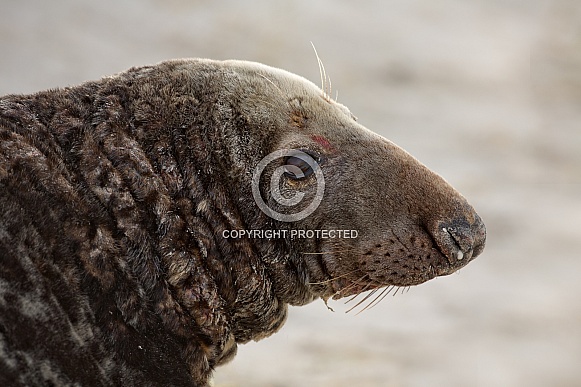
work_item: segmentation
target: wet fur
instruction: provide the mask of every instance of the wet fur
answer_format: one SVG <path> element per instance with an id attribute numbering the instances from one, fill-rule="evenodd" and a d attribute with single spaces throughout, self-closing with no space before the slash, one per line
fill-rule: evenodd
<path id="1" fill-rule="evenodd" d="M 180 60 L 139 68 L 75 87 L 0 99 L 0 385 L 207 385 L 212 369 L 234 357 L 237 344 L 260 339 L 277 331 L 284 323 L 288 304 L 301 305 L 318 298 L 339 297 L 389 285 L 409 286 L 455 270 L 469 261 L 450 263 L 444 246 L 421 230 L 440 226 L 441 219 L 462 216 L 470 224 L 477 216 L 463 198 L 436 175 L 391 143 L 357 125 L 346 108 L 331 101 L 318 88 L 298 76 L 257 64 L 200 60 Z M 253 166 L 274 149 L 294 146 L 311 148 L 326 155 L 329 197 L 313 215 L 297 225 L 280 224 L 265 216 L 253 203 L 249 185 Z M 291 228 L 347 228 L 360 230 L 360 241 L 323 241 L 224 239 L 221 231 L 230 229 Z M 399 195 L 384 194 L 389 185 L 364 183 L 377 180 L 381 169 L 356 175 L 377 163 L 398 168 Z M 314 134 L 327 138 L 330 149 L 312 140 Z M 422 197 L 425 206 L 401 205 L 407 200 L 415 203 Z"/>

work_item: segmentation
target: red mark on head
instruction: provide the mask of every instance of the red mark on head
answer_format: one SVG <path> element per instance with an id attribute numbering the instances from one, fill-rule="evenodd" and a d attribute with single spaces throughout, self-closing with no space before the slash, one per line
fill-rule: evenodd
<path id="1" fill-rule="evenodd" d="M 333 147 L 330 143 L 324 136 L 317 135 L 313 135 L 312 134 L 311 139 L 322 146 L 323 148 L 328 149 L 333 149 Z"/>

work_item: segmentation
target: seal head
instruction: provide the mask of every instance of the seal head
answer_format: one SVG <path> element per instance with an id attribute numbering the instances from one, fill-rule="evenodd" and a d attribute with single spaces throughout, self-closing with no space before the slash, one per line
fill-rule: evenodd
<path id="1" fill-rule="evenodd" d="M 298 76 L 261 65 L 235 62 L 224 63 L 241 76 L 239 81 L 231 82 L 235 95 L 241 96 L 240 107 L 252 134 L 251 146 L 237 145 L 230 164 L 239 169 L 234 177 L 235 197 L 248 197 L 248 177 L 261 158 L 270 153 L 286 149 L 298 149 L 311 155 L 324 175 L 325 191 L 317 209 L 306 218 L 287 224 L 266 219 L 253 202 L 240 204 L 248 227 L 330 230 L 357 230 L 357 238 L 300 239 L 288 242 L 289 259 L 270 262 L 267 267 L 278 277 L 276 289 L 286 289 L 279 296 L 293 304 L 302 304 L 315 298 L 342 297 L 379 287 L 416 285 L 435 277 L 452 273 L 474 259 L 484 248 L 486 233 L 482 220 L 465 199 L 442 178 L 395 144 L 360 125 L 346 107 L 332 100 L 318 87 Z M 300 191 L 306 204 L 316 197 L 317 177 L 314 172 L 301 179 L 288 175 L 283 176 L 280 189 L 291 198 Z M 265 197 L 271 198 L 270 205 L 281 213 L 289 209 L 272 199 L 272 189 L 267 175 L 263 188 Z M 301 281 L 288 285 L 299 270 Z M 239 134 L 229 133 L 227 137 L 240 138 Z M 279 161 L 282 165 L 290 163 L 288 159 Z"/>

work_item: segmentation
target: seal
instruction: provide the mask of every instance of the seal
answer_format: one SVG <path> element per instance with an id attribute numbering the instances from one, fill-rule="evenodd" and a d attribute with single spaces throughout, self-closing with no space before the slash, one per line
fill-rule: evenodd
<path id="1" fill-rule="evenodd" d="M 267 337 L 281 328 L 289 305 L 304 305 L 316 299 L 340 298 L 372 290 L 411 286 L 458 270 L 479 255 L 485 245 L 485 226 L 470 204 L 444 180 L 398 146 L 358 124 L 347 108 L 328 97 L 328 93 L 302 77 L 257 63 L 187 59 L 141 67 L 78 86 L 26 95 L 11 95 L 0 98 L 0 385 L 162 385 L 207 386 L 213 369 L 233 358 L 238 344 Z M 282 151 L 281 155 L 263 164 L 268 155 Z M 273 215 L 303 214 L 292 219 Z"/>

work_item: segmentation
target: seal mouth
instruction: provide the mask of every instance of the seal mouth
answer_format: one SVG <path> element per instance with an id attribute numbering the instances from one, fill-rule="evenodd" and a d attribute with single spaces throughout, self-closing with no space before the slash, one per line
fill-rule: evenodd
<path id="1" fill-rule="evenodd" d="M 330 248 L 323 243 L 319 244 L 320 251 L 329 251 L 317 256 L 318 278 L 324 277 L 317 289 L 321 297 L 338 299 L 386 287 L 407 287 L 421 284 L 439 276 L 450 275 L 466 265 L 480 254 L 485 246 L 486 230 L 479 217 L 475 215 L 472 224 L 463 219 L 434 223 L 431 228 L 419 226 L 415 230 L 408 228 L 399 232 L 392 230 L 387 232 L 381 239 L 381 243 L 372 243 L 364 249 L 357 248 L 357 253 L 353 254 L 353 247 L 345 248 Z M 341 263 L 350 262 L 345 266 Z M 341 253 L 346 250 L 350 253 Z"/>
<path id="2" fill-rule="evenodd" d="M 309 258 L 305 262 L 308 275 L 307 280 L 311 294 L 315 297 L 338 299 L 387 287 L 407 287 L 419 285 L 436 277 L 450 275 L 466 265 L 480 254 L 483 250 L 486 238 L 486 230 L 482 221 L 476 213 L 468 214 L 470 221 L 463 217 L 448 219 L 444 221 L 420 222 L 383 230 L 380 234 L 364 240 L 318 240 L 309 246 Z"/>

